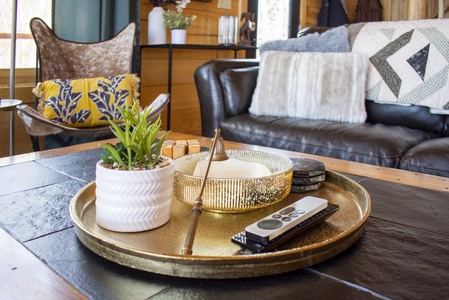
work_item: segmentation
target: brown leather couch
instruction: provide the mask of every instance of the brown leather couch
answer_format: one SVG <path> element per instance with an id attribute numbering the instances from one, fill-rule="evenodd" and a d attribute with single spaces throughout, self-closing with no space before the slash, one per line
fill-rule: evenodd
<path id="1" fill-rule="evenodd" d="M 393 168 L 397 168 L 440 176 L 449 177 L 449 116 L 433 114 L 426 107 L 383 104 L 366 101 L 367 121 L 362 124 L 345 123 L 329 121 L 251 115 L 248 111 L 256 84 L 258 72 L 258 60 L 213 60 L 201 65 L 194 74 L 199 99 L 202 122 L 202 135 L 212 137 L 216 127 L 221 128 L 222 137 L 227 140 L 284 149 Z"/>

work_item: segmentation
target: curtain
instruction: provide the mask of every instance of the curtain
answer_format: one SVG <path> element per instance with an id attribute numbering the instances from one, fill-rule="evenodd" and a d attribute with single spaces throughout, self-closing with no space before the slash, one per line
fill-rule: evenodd
<path id="1" fill-rule="evenodd" d="M 317 21 L 319 27 L 336 27 L 344 25 L 350 23 L 348 18 L 345 4 L 343 0 L 323 0 L 322 5 L 319 12 Z"/>

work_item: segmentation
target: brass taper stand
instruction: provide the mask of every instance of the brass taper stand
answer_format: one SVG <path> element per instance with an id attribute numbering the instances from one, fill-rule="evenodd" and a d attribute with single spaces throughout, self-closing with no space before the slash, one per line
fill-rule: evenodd
<path id="1" fill-rule="evenodd" d="M 192 247 L 194 240 L 198 223 L 199 217 L 202 212 L 202 196 L 211 164 L 212 161 L 220 161 L 227 160 L 228 157 L 224 149 L 223 141 L 220 136 L 220 131 L 221 131 L 218 127 L 215 131 L 215 136 L 213 140 L 208 159 L 208 164 L 203 179 L 198 198 L 194 201 L 194 206 L 192 210 L 188 230 L 184 246 L 181 251 L 182 254 L 191 255 L 192 253 Z M 217 147 L 217 141 L 219 142 Z M 217 151 L 214 150 L 217 149 Z"/>

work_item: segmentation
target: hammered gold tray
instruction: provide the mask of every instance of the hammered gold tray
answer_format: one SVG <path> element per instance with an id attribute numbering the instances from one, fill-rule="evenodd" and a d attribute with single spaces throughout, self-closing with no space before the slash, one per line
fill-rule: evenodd
<path id="1" fill-rule="evenodd" d="M 334 172 L 326 171 L 326 179 L 318 191 L 296 194 L 292 193 L 280 202 L 267 207 L 245 213 L 223 214 L 205 211 L 201 214 L 193 246 L 193 255 L 180 254 L 185 240 L 192 207 L 186 203 L 173 199 L 171 218 L 168 223 L 156 229 L 138 233 L 119 233 L 106 230 L 95 224 L 95 182 L 90 183 L 78 192 L 73 198 L 70 205 L 70 213 L 78 237 L 85 246 L 95 253 L 109 260 L 125 266 L 155 273 L 179 277 L 220 279 L 256 277 L 286 272 L 310 266 L 330 258 L 345 250 L 359 238 L 370 212 L 370 197 L 366 190 L 351 179 Z M 231 236 L 243 230 L 246 226 L 271 213 L 308 195 L 322 197 L 340 206 L 339 210 L 324 223 L 317 226 L 287 243 L 275 252 L 259 254 L 244 254 L 239 247 L 230 241 Z"/>

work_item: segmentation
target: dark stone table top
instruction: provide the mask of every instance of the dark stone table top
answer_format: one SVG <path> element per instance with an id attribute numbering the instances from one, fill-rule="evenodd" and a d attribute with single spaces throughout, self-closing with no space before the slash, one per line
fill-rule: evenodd
<path id="1" fill-rule="evenodd" d="M 282 274 L 257 278 L 220 280 L 185 279 L 154 274 L 128 268 L 102 258 L 90 251 L 78 240 L 69 215 L 68 205 L 77 191 L 95 178 L 95 165 L 100 150 L 90 150 L 56 157 L 9 165 L 0 167 L 2 182 L 0 190 L 0 226 L 89 299 L 303 299 L 449 299 L 449 193 L 408 186 L 365 177 L 346 175 L 361 184 L 371 195 L 372 210 L 361 238 L 347 250 L 333 258 L 308 268 Z"/>

